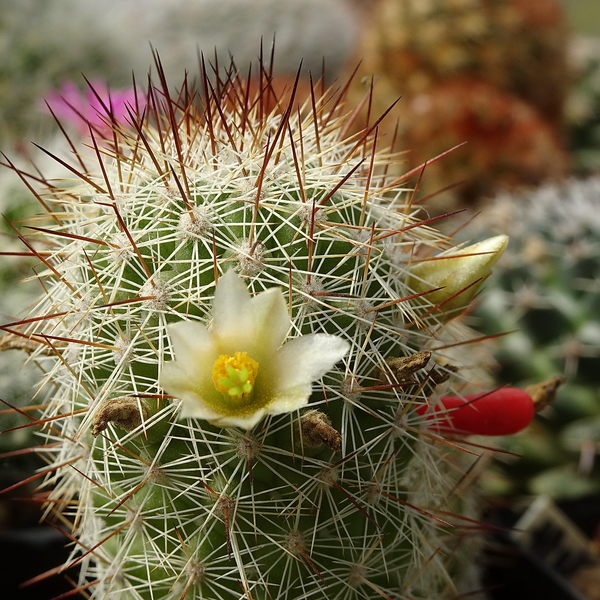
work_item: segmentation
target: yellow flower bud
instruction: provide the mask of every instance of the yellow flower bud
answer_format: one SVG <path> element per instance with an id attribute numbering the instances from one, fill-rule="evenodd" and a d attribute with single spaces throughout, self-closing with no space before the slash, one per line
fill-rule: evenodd
<path id="1" fill-rule="evenodd" d="M 413 293 L 422 294 L 423 303 L 442 314 L 446 320 L 462 313 L 468 306 L 486 278 L 491 274 L 493 266 L 507 247 L 508 239 L 507 235 L 498 235 L 460 249 L 453 249 L 415 263 L 410 269 L 410 276 L 407 283 Z M 425 293 L 431 290 L 437 290 L 430 293 Z"/>

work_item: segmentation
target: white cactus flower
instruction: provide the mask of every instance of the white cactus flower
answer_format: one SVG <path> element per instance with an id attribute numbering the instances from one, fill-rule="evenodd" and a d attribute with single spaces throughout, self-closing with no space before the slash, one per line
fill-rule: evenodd
<path id="1" fill-rule="evenodd" d="M 349 343 L 337 336 L 326 334 L 305 335 L 294 339 L 282 346 L 290 326 L 290 319 L 281 288 L 271 288 L 252 297 L 241 279 L 231 269 L 220 279 L 215 292 L 211 330 L 199 323 L 184 321 L 169 326 L 169 332 L 177 360 L 165 364 L 160 379 L 161 386 L 169 393 L 183 401 L 180 417 L 185 418 L 201 418 L 223 427 L 239 427 L 250 429 L 268 414 L 275 415 L 294 411 L 306 405 L 312 390 L 312 382 L 320 378 L 349 351 Z"/>

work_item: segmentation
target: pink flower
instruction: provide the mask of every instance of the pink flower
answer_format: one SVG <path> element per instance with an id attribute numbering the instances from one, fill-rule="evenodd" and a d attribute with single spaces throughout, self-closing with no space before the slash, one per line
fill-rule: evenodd
<path id="1" fill-rule="evenodd" d="M 145 103 L 145 96 L 134 88 L 130 88 L 119 90 L 110 90 L 104 82 L 94 79 L 83 92 L 71 81 L 65 81 L 58 90 L 54 90 L 44 99 L 45 103 L 58 119 L 72 125 L 83 135 L 88 135 L 91 127 L 94 133 L 103 137 L 109 137 L 113 122 L 125 125 L 130 122 L 130 112 L 137 113 Z"/>

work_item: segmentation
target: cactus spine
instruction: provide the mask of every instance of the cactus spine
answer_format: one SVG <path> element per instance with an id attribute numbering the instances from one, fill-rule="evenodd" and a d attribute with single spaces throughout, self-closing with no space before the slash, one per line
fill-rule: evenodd
<path id="1" fill-rule="evenodd" d="M 37 219 L 23 240 L 44 265 L 39 277 L 47 291 L 30 316 L 3 329 L 39 343 L 33 355 L 47 373 L 37 396 L 46 395 L 41 451 L 47 458 L 48 512 L 59 516 L 75 543 L 69 564 L 82 567 L 78 585 L 96 599 L 270 599 L 433 598 L 456 593 L 452 580 L 459 567 L 452 553 L 469 509 L 467 468 L 473 456 L 456 452 L 456 444 L 424 429 L 425 417 L 415 411 L 445 392 L 478 391 L 476 373 L 482 359 L 468 354 L 470 335 L 436 302 L 427 299 L 428 268 L 417 271 L 422 290 L 411 288 L 411 268 L 452 248 L 453 241 L 435 230 L 412 200 L 414 195 L 385 174 L 394 156 L 377 150 L 375 126 L 347 140 L 352 115 L 342 115 L 343 94 L 315 93 L 301 108 L 292 97 L 276 96 L 264 70 L 255 87 L 246 85 L 234 74 L 213 84 L 204 75 L 205 97 L 196 99 L 187 85 L 172 99 L 165 83 L 148 91 L 146 111 L 132 111 L 131 128 L 115 122 L 107 140 L 90 140 L 91 155 L 78 155 L 72 168 L 75 181 L 49 183 L 40 198 L 47 210 L 47 224 Z M 280 287 L 291 321 L 288 338 L 321 333 L 343 339 L 350 351 L 314 386 L 308 409 L 267 417 L 250 430 L 213 425 L 202 419 L 180 417 L 181 403 L 158 385 L 165 364 L 176 359 L 168 325 L 188 321 L 210 324 L 217 280 L 233 268 L 253 297 Z M 391 372 L 387 360 L 431 350 L 432 362 Z M 464 308 L 456 300 L 462 290 L 446 284 L 454 315 Z M 488 260 L 480 273 L 475 269 L 473 283 L 488 275 Z M 466 253 L 454 268 L 466 268 L 473 256 Z M 447 381 L 459 360 L 461 370 Z"/>

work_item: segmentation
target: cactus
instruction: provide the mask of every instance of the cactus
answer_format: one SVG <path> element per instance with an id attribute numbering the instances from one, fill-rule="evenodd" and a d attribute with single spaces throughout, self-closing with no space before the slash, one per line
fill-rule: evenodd
<path id="1" fill-rule="evenodd" d="M 379 0 L 364 46 L 367 71 L 385 74 L 400 86 L 401 92 L 412 95 L 426 93 L 441 82 L 457 76 L 468 76 L 488 83 L 497 89 L 514 95 L 533 107 L 549 122 L 561 126 L 565 97 L 569 80 L 567 62 L 567 24 L 563 9 L 558 0 L 540 0 L 534 3 L 524 0 L 431 0 L 424 2 L 417 0 Z"/>
<path id="2" fill-rule="evenodd" d="M 402 146 L 410 150 L 407 159 L 412 169 L 429 160 L 425 193 L 436 193 L 450 185 L 461 183 L 461 187 L 438 194 L 438 206 L 444 201 L 446 206 L 475 201 L 504 189 L 536 184 L 565 175 L 570 164 L 564 138 L 564 104 L 571 78 L 567 64 L 567 26 L 558 0 L 426 0 L 379 0 L 365 34 L 360 53 L 362 64 L 359 74 L 377 82 L 376 112 L 402 97 L 397 109 L 398 137 Z M 432 158 L 466 141 L 466 146 L 437 162 L 431 162 Z M 364 92 L 355 84 L 359 97 Z"/>
<path id="3" fill-rule="evenodd" d="M 45 294 L 27 317 L 4 325 L 3 330 L 35 348 L 31 357 L 45 372 L 35 398 L 47 407 L 32 424 L 41 426 L 47 508 L 75 544 L 66 567 L 81 567 L 77 587 L 96 599 L 171 599 L 439 598 L 456 593 L 455 583 L 472 556 L 473 543 L 456 550 L 473 526 L 472 474 L 477 455 L 428 425 L 442 393 L 486 390 L 485 357 L 459 319 L 507 242 L 503 235 L 484 246 L 459 250 L 413 202 L 414 194 L 387 175 L 395 155 L 376 148 L 376 125 L 347 139 L 353 116 L 342 112 L 344 92 L 317 92 L 305 106 L 275 96 L 264 68 L 257 83 L 247 85 L 233 72 L 213 84 L 203 75 L 206 96 L 198 100 L 187 86 L 171 99 L 166 82 L 148 90 L 145 112 L 131 112 L 129 127 L 110 118 L 114 129 L 104 140 L 96 136 L 76 154 L 68 182 L 47 181 L 38 198 L 47 212 L 19 235 L 38 261 Z M 448 280 L 439 266 L 450 263 L 460 278 Z"/>
<path id="4" fill-rule="evenodd" d="M 121 88 L 130 84 L 132 69 L 138 81 L 145 81 L 151 57 L 149 40 L 160 53 L 163 66 L 171 75 L 179 77 L 186 68 L 190 73 L 197 68 L 199 48 L 212 57 L 214 52 L 224 64 L 233 52 L 241 72 L 256 59 L 260 37 L 268 44 L 276 35 L 278 51 L 275 56 L 274 73 L 292 80 L 301 59 L 305 68 L 319 72 L 324 64 L 329 77 L 333 77 L 355 47 L 359 26 L 355 9 L 344 0 L 184 0 L 175 4 L 152 0 L 107 0 L 103 4 L 73 0 L 0 0 L 0 118 L 0 149 L 10 153 L 12 161 L 22 168 L 32 157 L 31 138 L 54 150 L 57 128 L 45 105 L 47 101 L 56 114 L 69 120 L 67 107 L 62 98 L 79 111 L 82 100 L 96 104 L 96 99 L 79 75 L 83 72 L 93 82 L 94 90 L 100 94 L 109 85 L 115 107 L 127 92 Z M 2 265 L 0 278 L 4 292 L 0 300 L 0 312 L 5 320 L 19 308 L 28 304 L 30 299 L 24 297 L 24 287 L 14 285 L 30 267 L 28 260 L 13 258 Z M 36 204 L 10 172 L 3 170 L 0 174 L 0 211 L 13 222 L 35 213 Z M 17 395 L 25 399 L 29 390 L 22 377 L 13 376 L 19 360 L 16 350 L 5 356 L 0 368 L 0 380 L 4 396 L 11 398 L 11 404 L 20 405 Z M 24 430 L 2 437 L 2 447 L 23 445 L 28 439 Z M 80 120 L 64 124 L 74 138 L 82 130 L 87 136 L 88 126 Z M 54 166 L 41 165 L 46 177 L 53 180 L 61 166 L 56 162 Z M 1 234 L 14 236 L 14 232 L 3 222 L 0 228 Z M 23 415 L 13 415 L 10 425 L 19 423 Z M 17 149 L 23 157 L 14 156 Z"/>
<path id="5" fill-rule="evenodd" d="M 592 178 L 587 180 L 572 180 L 561 186 L 549 185 L 527 194 L 499 196 L 473 224 L 472 233 L 485 237 L 499 230 L 511 231 L 511 242 L 489 282 L 486 294 L 475 313 L 481 330 L 487 334 L 511 333 L 500 338 L 496 354 L 500 369 L 497 374 L 499 383 L 523 384 L 561 374 L 566 380 L 551 407 L 542 412 L 526 436 L 517 436 L 505 442 L 506 447 L 523 457 L 517 461 L 511 460 L 500 466 L 503 478 L 502 489 L 505 493 L 542 493 L 561 496 L 600 490 L 600 479 L 590 457 L 599 440 L 600 396 L 597 389 L 600 382 L 600 306 L 598 302 L 598 278 L 600 274 L 600 218 L 600 179 Z"/>

